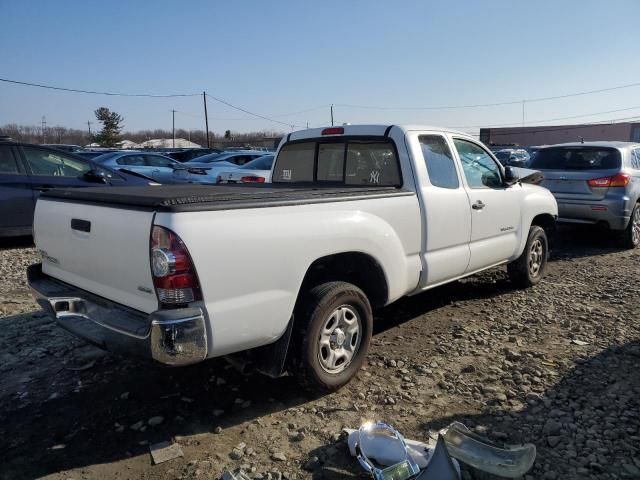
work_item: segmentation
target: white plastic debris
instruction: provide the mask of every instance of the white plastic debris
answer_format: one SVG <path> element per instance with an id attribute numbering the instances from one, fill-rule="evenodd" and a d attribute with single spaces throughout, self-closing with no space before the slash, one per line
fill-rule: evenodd
<path id="1" fill-rule="evenodd" d="M 184 454 L 181 447 L 178 443 L 174 443 L 169 441 L 165 441 L 151 445 L 150 450 L 154 465 L 155 465 L 180 457 L 184 457 Z"/>

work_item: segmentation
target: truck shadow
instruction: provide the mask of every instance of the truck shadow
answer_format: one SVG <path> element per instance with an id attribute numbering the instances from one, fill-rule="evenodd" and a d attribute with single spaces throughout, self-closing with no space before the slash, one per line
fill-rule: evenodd
<path id="1" fill-rule="evenodd" d="M 592 226 L 570 225 L 559 225 L 556 233 L 554 249 L 551 256 L 551 260 L 588 257 L 593 256 L 604 255 L 625 250 L 621 244 L 620 236 L 617 232 L 613 232 L 606 229 Z"/>
<path id="2" fill-rule="evenodd" d="M 552 478 L 572 479 L 607 473 L 616 478 L 640 478 L 637 438 L 640 431 L 640 373 L 637 367 L 640 357 L 640 341 L 636 341 L 614 346 L 581 360 L 552 388 L 540 392 L 530 389 L 527 403 L 520 410 L 518 402 L 511 400 L 513 408 L 502 408 L 495 405 L 485 405 L 486 413 L 470 416 L 455 416 L 436 419 L 423 425 L 424 430 L 439 430 L 454 421 L 460 421 L 477 431 L 487 432 L 489 438 L 498 443 L 520 444 L 530 442 L 537 446 L 537 460 L 529 474 L 534 478 L 543 478 L 546 471 L 552 471 L 557 475 Z M 524 359 L 518 371 L 543 368 Z M 477 474 L 474 478 L 493 479 L 498 477 Z M 509 432 L 507 439 L 504 432 Z"/>
<path id="3" fill-rule="evenodd" d="M 536 391 L 530 384 L 520 386 L 520 398 L 524 397 L 522 389 L 528 390 L 526 403 L 522 404 L 514 398 L 507 403 L 488 403 L 483 406 L 484 413 L 477 415 L 461 415 L 437 418 L 419 425 L 425 437 L 416 439 L 424 441 L 454 421 L 459 421 L 500 446 L 533 443 L 537 450 L 536 462 L 525 478 L 560 478 L 569 480 L 587 478 L 640 478 L 640 461 L 637 440 L 640 430 L 640 373 L 637 367 L 640 357 L 640 342 L 631 342 L 626 344 L 609 348 L 579 362 L 551 388 Z M 355 459 L 349 455 L 346 445 L 340 443 L 325 445 L 310 453 L 319 458 L 322 465 L 314 473 L 313 478 L 355 478 L 362 472 Z M 498 480 L 503 477 L 494 476 L 462 464 L 463 478 L 478 480 Z M 529 364 L 525 358 L 519 366 L 519 371 L 541 367 Z"/>
<path id="4" fill-rule="evenodd" d="M 14 237 L 0 238 L 0 250 L 9 250 L 19 248 L 28 248 L 34 246 L 33 237 L 31 236 L 22 236 L 18 237 Z"/>

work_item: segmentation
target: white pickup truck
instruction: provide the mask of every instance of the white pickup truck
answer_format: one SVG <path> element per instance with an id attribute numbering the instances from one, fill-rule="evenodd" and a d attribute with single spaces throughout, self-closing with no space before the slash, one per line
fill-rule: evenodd
<path id="1" fill-rule="evenodd" d="M 290 133 L 280 144 L 272 171 L 272 184 L 259 186 L 218 186 L 182 185 L 52 190 L 41 195 L 35 210 L 34 237 L 43 262 L 29 268 L 29 283 L 41 306 L 64 328 L 108 350 L 149 358 L 168 365 L 183 365 L 240 352 L 261 371 L 275 376 L 290 372 L 309 388 L 327 391 L 341 387 L 354 376 L 365 360 L 372 332 L 372 309 L 504 263 L 512 280 L 520 287 L 536 284 L 543 275 L 558 210 L 551 192 L 518 177 L 519 169 L 503 168 L 488 149 L 469 135 L 443 129 L 415 126 L 348 125 Z"/>

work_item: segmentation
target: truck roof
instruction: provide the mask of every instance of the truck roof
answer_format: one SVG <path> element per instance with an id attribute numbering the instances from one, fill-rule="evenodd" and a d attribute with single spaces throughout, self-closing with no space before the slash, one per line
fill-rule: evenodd
<path id="1" fill-rule="evenodd" d="M 322 132 L 327 129 L 332 128 L 338 129 L 342 128 L 344 132 L 338 135 L 371 136 L 384 136 L 392 128 L 397 128 L 404 132 L 425 130 L 452 133 L 472 138 L 469 134 L 449 128 L 423 125 L 414 125 L 410 124 L 406 125 L 384 124 L 350 124 L 346 125 L 328 126 L 295 131 L 283 137 L 283 142 L 316 138 L 324 136 Z"/>

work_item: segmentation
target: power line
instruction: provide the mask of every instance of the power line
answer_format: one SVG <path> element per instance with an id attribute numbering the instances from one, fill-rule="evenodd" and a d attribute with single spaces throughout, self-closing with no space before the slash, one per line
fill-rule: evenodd
<path id="1" fill-rule="evenodd" d="M 258 114 L 237 106 L 217 97 L 207 93 L 207 96 L 216 101 L 237 110 L 247 114 L 258 118 L 290 127 L 297 127 L 302 128 L 301 126 L 285 122 L 280 121 L 263 115 Z"/>
<path id="2" fill-rule="evenodd" d="M 571 93 L 560 95 L 517 100 L 500 102 L 475 104 L 459 105 L 432 106 L 416 107 L 392 107 L 386 106 L 364 105 L 342 104 L 334 104 L 337 106 L 349 108 L 374 109 L 381 110 L 437 110 L 458 109 L 473 108 L 490 107 L 522 104 L 523 102 L 528 103 L 547 101 L 567 98 L 587 95 L 605 92 L 640 86 L 640 82 L 594 90 Z"/>
<path id="3" fill-rule="evenodd" d="M 537 123 L 573 119 L 607 114 L 640 109 L 640 106 L 635 106 L 633 107 L 597 112 L 585 114 L 545 119 L 531 120 L 526 123 Z M 514 123 L 494 124 L 489 126 L 485 125 L 477 125 L 455 126 L 449 128 L 465 129 L 466 128 L 491 128 L 515 126 L 521 126 L 520 122 Z"/>
<path id="4" fill-rule="evenodd" d="M 0 78 L 0 81 L 3 82 L 21 85 L 41 88 L 62 91 L 78 93 L 104 95 L 110 96 L 133 97 L 143 97 L 160 98 L 183 97 L 199 96 L 198 92 L 194 94 L 155 94 L 133 93 L 124 93 L 108 92 L 84 90 L 53 86 L 20 81 Z"/>
<path id="5" fill-rule="evenodd" d="M 15 84 L 40 88 L 77 93 L 91 94 L 112 96 L 129 97 L 169 98 L 178 97 L 187 97 L 200 96 L 200 93 L 187 93 L 165 94 L 132 93 L 112 92 L 108 92 L 88 90 L 68 88 L 21 81 L 13 80 L 4 78 L 0 78 L 0 82 Z M 300 127 L 300 126 L 285 122 L 282 122 L 266 116 L 255 113 L 232 104 L 220 98 L 207 94 L 211 99 L 247 114 L 261 119 L 291 127 Z M 315 110 L 318 108 L 314 108 L 307 111 Z M 306 111 L 301 111 L 296 113 L 303 113 Z M 287 116 L 287 113 L 282 116 Z"/>

